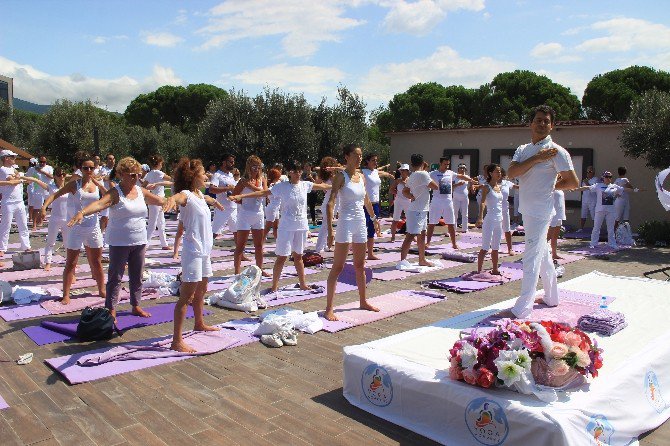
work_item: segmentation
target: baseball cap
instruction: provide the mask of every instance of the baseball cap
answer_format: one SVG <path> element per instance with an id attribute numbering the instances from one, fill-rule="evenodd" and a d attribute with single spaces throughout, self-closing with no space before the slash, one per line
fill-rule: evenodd
<path id="1" fill-rule="evenodd" d="M 18 154 L 10 150 L 3 150 L 1 151 L 0 152 L 0 157 L 17 156 L 18 156 Z"/>
<path id="2" fill-rule="evenodd" d="M 409 165 L 407 164 L 401 164 L 399 168 L 399 170 L 410 170 Z"/>

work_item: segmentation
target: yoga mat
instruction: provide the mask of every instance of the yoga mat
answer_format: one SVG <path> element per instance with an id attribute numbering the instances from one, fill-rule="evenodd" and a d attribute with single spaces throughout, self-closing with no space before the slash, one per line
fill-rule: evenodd
<path id="1" fill-rule="evenodd" d="M 584 228 L 583 230 L 579 231 L 573 231 L 565 232 L 562 237 L 564 239 L 590 239 L 593 228 Z"/>
<path id="2" fill-rule="evenodd" d="M 9 408 L 9 406 L 4 399 L 0 395 L 0 410 L 1 410 Z"/>
<path id="3" fill-rule="evenodd" d="M 44 361 L 64 377 L 67 382 L 74 384 L 92 381 L 107 377 L 179 361 L 204 354 L 209 354 L 226 349 L 234 348 L 254 342 L 258 342 L 258 338 L 239 330 L 229 330 L 225 329 L 217 332 L 188 332 L 183 336 L 186 342 L 203 353 L 188 354 L 175 352 L 168 350 L 171 342 L 171 336 L 150 339 L 121 345 L 117 347 L 110 347 L 48 359 Z M 138 355 L 139 359 L 131 359 L 106 362 L 96 366 L 83 366 L 76 363 L 80 360 L 90 359 L 91 355 L 109 355 L 119 351 L 119 347 L 123 349 L 138 347 L 149 347 L 146 357 L 153 353 L 162 354 L 166 356 L 149 358 Z"/>
<path id="4" fill-rule="evenodd" d="M 418 271 L 414 272 L 410 271 L 397 270 L 395 265 L 381 268 L 375 270 L 374 279 L 384 281 L 403 280 L 418 274 L 424 274 L 463 265 L 460 262 L 444 260 L 439 260 L 442 265 L 441 267 L 434 267 L 422 272 Z"/>
<path id="5" fill-rule="evenodd" d="M 42 321 L 40 326 L 31 326 L 23 328 L 24 333 L 39 346 L 69 340 L 76 337 L 76 331 L 79 320 L 78 318 L 65 321 Z M 117 327 L 123 331 L 174 321 L 173 313 L 176 303 L 169 303 L 156 305 L 145 310 L 151 313 L 151 317 L 147 318 L 134 315 L 128 310 L 117 312 Z M 186 316 L 187 320 L 194 317 L 192 306 L 188 305 Z M 211 311 L 205 310 L 203 315 L 210 315 Z"/>
<path id="6" fill-rule="evenodd" d="M 467 293 L 487 289 L 494 286 L 500 285 L 501 283 L 482 282 L 478 281 L 466 280 L 460 277 L 448 278 L 430 282 L 433 283 L 439 283 L 439 288 L 462 293 Z M 519 280 L 523 277 L 522 264 L 518 263 L 504 263 L 499 266 L 500 272 L 510 279 L 509 281 Z"/>
<path id="7" fill-rule="evenodd" d="M 64 268 L 62 267 L 52 267 L 50 271 L 46 271 L 42 269 L 34 269 L 18 271 L 8 271 L 0 272 L 0 280 L 12 282 L 21 280 L 57 276 L 62 275 Z M 90 266 L 87 264 L 79 264 L 76 269 L 77 272 L 90 272 Z"/>
<path id="8" fill-rule="evenodd" d="M 603 255 L 612 254 L 622 250 L 628 249 L 631 247 L 627 245 L 616 246 L 618 248 L 613 248 L 608 245 L 604 244 L 600 244 L 593 248 L 589 246 L 575 249 L 567 251 L 570 253 L 584 256 L 588 256 Z"/>
<path id="9" fill-rule="evenodd" d="M 0 317 L 4 320 L 8 322 L 50 315 L 48 311 L 40 306 L 38 302 L 27 304 L 27 305 L 7 307 L 5 308 L 0 308 Z"/>
<path id="10" fill-rule="evenodd" d="M 358 309 L 360 303 L 357 301 L 335 307 L 334 311 L 339 320 L 337 321 L 329 321 L 322 317 L 324 324 L 324 331 L 332 333 L 386 318 L 439 302 L 445 300 L 445 296 L 439 293 L 428 291 L 403 290 L 396 292 L 378 296 L 368 299 L 368 303 L 380 309 L 379 312 Z"/>
<path id="11" fill-rule="evenodd" d="M 296 296 L 284 296 L 273 298 L 273 294 L 267 294 L 263 296 L 269 307 L 273 307 L 297 302 L 319 298 L 326 296 L 327 292 L 325 288 L 327 285 L 327 281 L 321 281 L 313 284 L 319 286 L 324 287 L 324 291 L 320 293 L 314 293 Z M 338 281 L 336 284 L 335 294 L 356 290 L 359 288 L 355 285 L 344 283 Z"/>

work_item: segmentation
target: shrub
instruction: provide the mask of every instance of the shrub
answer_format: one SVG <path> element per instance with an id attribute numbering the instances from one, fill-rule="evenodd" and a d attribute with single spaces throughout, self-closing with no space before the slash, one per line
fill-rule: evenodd
<path id="1" fill-rule="evenodd" d="M 670 221 L 663 221 L 652 220 L 642 223 L 637 230 L 641 238 L 648 244 L 655 244 L 658 242 L 662 242 L 666 244 L 670 244 Z"/>

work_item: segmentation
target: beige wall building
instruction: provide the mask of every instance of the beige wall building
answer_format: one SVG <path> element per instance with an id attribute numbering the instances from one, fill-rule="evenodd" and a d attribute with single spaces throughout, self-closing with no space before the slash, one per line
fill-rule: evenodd
<path id="1" fill-rule="evenodd" d="M 623 128 L 623 123 L 575 122 L 558 123 L 552 133 L 553 140 L 564 147 L 570 152 L 577 175 L 580 179 L 585 177 L 586 166 L 593 165 L 598 176 L 605 170 L 610 170 L 616 179 L 618 166 L 626 166 L 628 170 L 627 177 L 637 187 L 646 189 L 646 191 L 631 194 L 631 224 L 634 230 L 643 222 L 650 219 L 663 220 L 668 219 L 668 214 L 659 203 L 653 182 L 657 172 L 646 167 L 642 159 L 636 160 L 624 157 L 618 138 Z M 388 134 L 391 140 L 391 162 L 409 163 L 410 154 L 421 153 L 429 164 L 437 163 L 441 156 L 450 156 L 453 169 L 460 163 L 466 163 L 470 175 L 478 174 L 485 164 L 496 162 L 507 168 L 515 149 L 521 144 L 531 141 L 529 126 L 515 126 L 456 129 L 437 129 L 394 132 Z M 567 223 L 578 228 L 580 215 L 581 193 L 566 193 L 566 209 Z M 476 203 L 471 199 L 470 220 L 476 217 Z M 589 220 L 586 226 L 593 226 Z"/>
<path id="2" fill-rule="evenodd" d="M 13 107 L 13 79 L 11 78 L 0 75 L 0 100 L 9 103 L 9 107 Z"/>

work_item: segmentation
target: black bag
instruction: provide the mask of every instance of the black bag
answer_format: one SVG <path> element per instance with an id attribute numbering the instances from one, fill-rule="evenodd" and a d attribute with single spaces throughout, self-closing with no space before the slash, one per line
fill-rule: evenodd
<path id="1" fill-rule="evenodd" d="M 114 319 L 107 308 L 95 308 L 87 307 L 82 311 L 76 333 L 78 339 L 82 341 L 94 341 L 111 339 L 115 330 L 121 336 L 122 334 L 114 322 Z"/>

